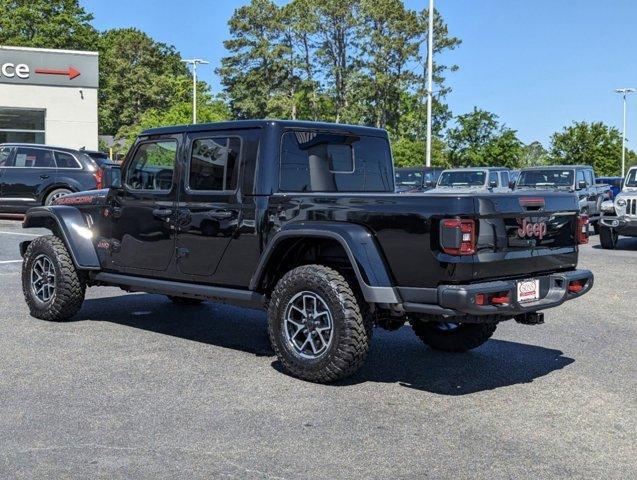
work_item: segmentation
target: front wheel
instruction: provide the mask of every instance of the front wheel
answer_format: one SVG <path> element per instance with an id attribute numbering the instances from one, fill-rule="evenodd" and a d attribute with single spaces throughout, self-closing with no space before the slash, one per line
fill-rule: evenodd
<path id="1" fill-rule="evenodd" d="M 613 229 L 602 224 L 600 226 L 599 235 L 601 247 L 604 249 L 615 249 L 617 245 L 618 241 L 619 234 Z"/>
<path id="2" fill-rule="evenodd" d="M 22 281 L 23 293 L 31 315 L 36 318 L 52 321 L 61 321 L 66 320 L 76 314 L 80 309 L 84 299 L 86 286 L 84 275 L 76 269 L 65 245 L 61 239 L 52 235 L 39 237 L 30 243 L 25 253 L 22 271 Z"/>
<path id="3" fill-rule="evenodd" d="M 424 343 L 433 349 L 449 352 L 464 352 L 479 347 L 492 337 L 497 327 L 497 323 L 462 323 L 454 322 L 452 318 L 447 320 L 442 317 L 432 316 L 410 321 L 413 331 L 420 339 Z"/>
<path id="4" fill-rule="evenodd" d="M 320 265 L 309 265 L 295 268 L 281 278 L 272 293 L 268 311 L 268 332 L 272 346 L 279 360 L 287 372 L 296 377 L 313 382 L 327 383 L 349 376 L 358 370 L 365 360 L 371 344 L 372 328 L 367 316 L 362 314 L 354 292 L 343 276 L 333 269 Z"/>

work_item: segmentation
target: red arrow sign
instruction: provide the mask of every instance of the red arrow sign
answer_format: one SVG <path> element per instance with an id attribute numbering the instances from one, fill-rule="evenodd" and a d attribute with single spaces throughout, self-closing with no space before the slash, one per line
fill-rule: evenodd
<path id="1" fill-rule="evenodd" d="M 66 70 L 51 69 L 43 68 L 36 68 L 34 72 L 38 74 L 59 75 L 68 75 L 70 81 L 71 80 L 82 74 L 79 71 L 72 67 L 70 67 Z"/>

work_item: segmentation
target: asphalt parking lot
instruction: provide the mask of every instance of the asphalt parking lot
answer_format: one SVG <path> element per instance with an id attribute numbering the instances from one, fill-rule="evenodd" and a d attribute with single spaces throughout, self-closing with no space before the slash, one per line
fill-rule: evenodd
<path id="1" fill-rule="evenodd" d="M 28 238 L 17 221 L 0 222 L 0 478 L 235 478 L 239 479 L 502 478 L 637 478 L 637 294 L 637 239 L 622 239 L 617 251 L 602 251 L 595 236 L 581 251 L 580 265 L 596 273 L 596 284 L 590 295 L 547 312 L 547 324 L 531 327 L 509 322 L 500 325 L 493 340 L 469 354 L 443 354 L 426 349 L 407 326 L 393 333 L 376 330 L 372 351 L 364 368 L 355 377 L 335 385 L 314 385 L 283 375 L 267 342 L 264 313 L 208 303 L 197 307 L 177 307 L 159 295 L 129 294 L 113 288 L 89 289 L 84 307 L 73 321 L 57 324 L 31 318 L 22 299 L 18 242 Z"/>

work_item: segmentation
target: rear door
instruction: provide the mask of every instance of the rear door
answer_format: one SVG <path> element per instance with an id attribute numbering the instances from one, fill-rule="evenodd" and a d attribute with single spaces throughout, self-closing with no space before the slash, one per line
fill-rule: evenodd
<path id="1" fill-rule="evenodd" d="M 149 271 L 162 272 L 167 270 L 174 256 L 175 246 L 175 238 L 177 187 L 177 171 L 175 167 L 183 136 L 179 134 L 156 136 L 136 145 L 130 161 L 125 164 L 123 187 L 116 191 L 113 218 L 111 223 L 113 244 L 110 250 L 113 263 L 122 271 Z"/>
<path id="2" fill-rule="evenodd" d="M 3 180 L 3 176 L 7 168 L 12 162 L 12 158 L 13 148 L 9 146 L 0 146 L 0 208 L 2 208 L 4 204 L 3 199 L 4 195 L 3 193 L 4 187 Z"/>
<path id="3" fill-rule="evenodd" d="M 8 166 L 4 170 L 2 178 L 3 187 L 2 192 L 4 205 L 22 208 L 41 203 L 41 199 L 48 186 L 55 182 L 56 172 L 56 166 L 53 151 L 47 148 L 37 147 L 20 146 L 16 147 Z"/>
<path id="4" fill-rule="evenodd" d="M 241 209 L 239 198 L 239 170 L 242 151 L 242 133 L 235 131 L 224 131 L 220 132 L 196 132 L 188 134 L 183 177 L 178 209 L 177 258 L 178 271 L 184 275 L 210 278 L 214 275 L 226 248 L 237 231 L 239 225 Z"/>

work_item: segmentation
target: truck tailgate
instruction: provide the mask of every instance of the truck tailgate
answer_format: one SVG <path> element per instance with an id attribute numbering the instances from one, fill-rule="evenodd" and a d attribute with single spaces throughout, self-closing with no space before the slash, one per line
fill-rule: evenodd
<path id="1" fill-rule="evenodd" d="M 474 263 L 474 279 L 500 278 L 506 276 L 528 276 L 536 273 L 575 268 L 577 261 L 577 233 L 579 207 L 575 196 L 567 193 L 550 193 L 484 195 L 475 197 L 475 208 L 478 225 L 478 233 Z"/>

